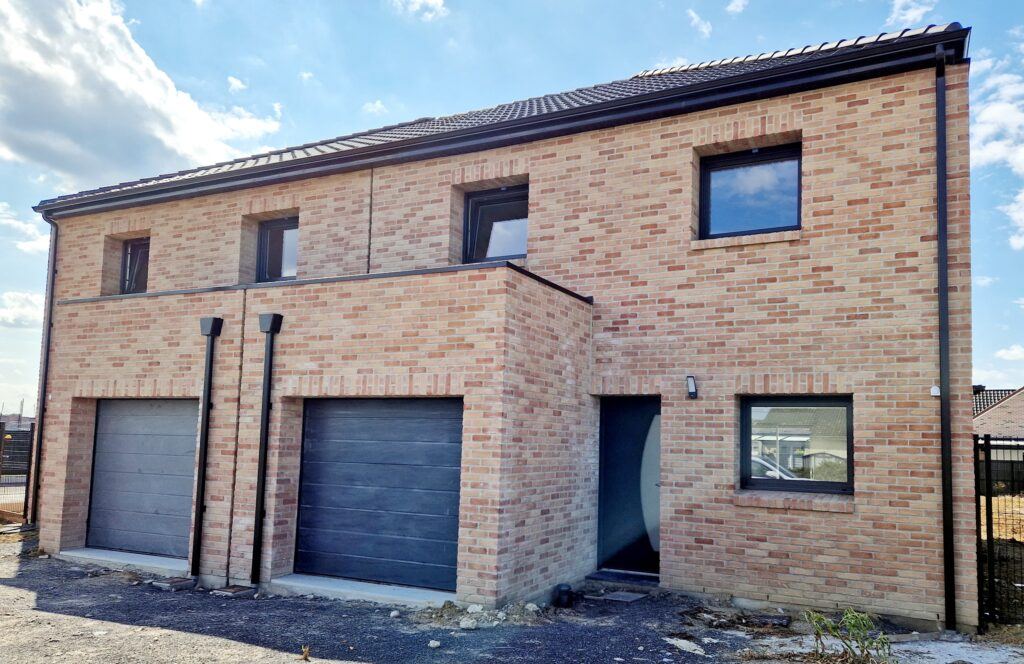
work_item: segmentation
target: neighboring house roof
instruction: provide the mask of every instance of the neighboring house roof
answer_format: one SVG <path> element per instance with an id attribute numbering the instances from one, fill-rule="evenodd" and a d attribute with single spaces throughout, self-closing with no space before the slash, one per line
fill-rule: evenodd
<path id="1" fill-rule="evenodd" d="M 980 436 L 989 435 L 996 439 L 1014 438 L 1024 441 L 1024 387 L 1017 390 L 1009 390 L 1010 394 L 989 406 L 975 416 L 973 421 L 975 434 Z"/>
<path id="2" fill-rule="evenodd" d="M 985 389 L 974 392 L 974 400 L 973 415 L 976 417 L 986 410 L 999 403 L 1018 391 L 1017 389 Z"/>
<path id="3" fill-rule="evenodd" d="M 812 436 L 846 437 L 847 433 L 847 414 L 845 408 L 804 408 L 788 406 L 784 408 L 772 408 L 764 412 L 755 413 L 752 423 L 753 434 L 771 439 L 774 435 L 803 437 Z"/>
<path id="4" fill-rule="evenodd" d="M 649 119 L 745 100 L 926 66 L 935 61 L 934 49 L 939 46 L 957 62 L 965 57 L 970 28 L 951 23 L 805 46 L 786 50 L 642 72 L 634 77 L 570 91 L 542 96 L 450 116 L 421 119 L 216 164 L 57 197 L 40 202 L 35 209 L 56 216 L 85 213 L 267 183 L 270 174 L 293 179 L 476 150 Z M 727 95 L 723 89 L 727 84 L 734 86 Z"/>

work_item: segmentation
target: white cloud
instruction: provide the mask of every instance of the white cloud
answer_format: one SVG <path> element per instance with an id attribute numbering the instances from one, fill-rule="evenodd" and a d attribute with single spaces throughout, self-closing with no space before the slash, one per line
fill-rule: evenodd
<path id="1" fill-rule="evenodd" d="M 253 140 L 277 131 L 281 123 L 274 117 L 258 117 L 240 106 L 228 109 L 203 106 L 176 86 L 134 39 L 125 22 L 120 5 L 110 0 L 81 3 L 71 0 L 38 3 L 27 0 L 0 1 L 0 86 L 0 158 L 29 162 L 55 172 L 68 187 L 94 187 L 244 155 L 236 142 Z"/>
<path id="2" fill-rule="evenodd" d="M 428 22 L 443 18 L 449 14 L 449 10 L 445 5 L 445 0 L 391 0 L 390 4 L 397 13 L 405 15 L 419 18 L 423 21 Z"/>
<path id="3" fill-rule="evenodd" d="M 984 288 L 989 286 L 999 281 L 998 277 L 985 276 L 981 275 L 978 275 L 973 278 L 974 285 L 980 288 Z"/>
<path id="4" fill-rule="evenodd" d="M 298 75 L 299 79 L 304 82 L 308 82 L 314 78 L 314 73 L 307 71 L 301 71 Z"/>
<path id="5" fill-rule="evenodd" d="M 40 254 L 47 253 L 49 249 L 49 233 L 41 224 L 20 220 L 7 202 L 0 202 L 0 230 L 7 229 L 13 230 L 16 236 L 12 241 L 18 249 L 29 254 Z"/>
<path id="6" fill-rule="evenodd" d="M 710 37 L 712 30 L 712 26 L 710 22 L 702 19 L 693 9 L 688 9 L 687 14 L 689 17 L 691 26 L 697 30 L 704 38 Z"/>
<path id="7" fill-rule="evenodd" d="M 1010 221 L 1009 245 L 1016 250 L 1024 250 L 1024 67 L 1018 59 L 1009 57 L 997 59 L 987 52 L 983 52 L 972 62 L 971 69 L 973 91 L 971 101 L 971 160 L 973 169 L 993 166 L 1006 168 L 1021 180 L 1013 197 L 998 208 Z M 1018 43 L 1015 49 L 1020 50 L 1024 43 Z"/>
<path id="8" fill-rule="evenodd" d="M 1024 346 L 1018 344 L 1014 344 L 1009 347 L 1002 349 L 996 351 L 995 356 L 1000 359 L 1010 361 L 1024 361 Z"/>
<path id="9" fill-rule="evenodd" d="M 1015 300 L 1014 299 L 1014 304 L 1019 305 L 1023 310 L 1024 308 L 1024 298 L 1019 298 Z"/>
<path id="10" fill-rule="evenodd" d="M 749 0 L 731 0 L 726 7 L 726 12 L 733 14 L 739 14 L 743 12 L 746 8 Z"/>
<path id="11" fill-rule="evenodd" d="M 936 7 L 937 0 L 893 0 L 891 12 L 886 21 L 886 26 L 897 27 L 916 27 L 921 24 L 925 16 Z"/>
<path id="12" fill-rule="evenodd" d="M 975 366 L 973 370 L 973 384 L 982 384 L 991 389 L 1016 389 L 1024 385 L 1024 365 L 1008 365 L 1004 364 L 1000 368 Z"/>
<path id="13" fill-rule="evenodd" d="M 207 0 L 192 0 L 195 6 L 200 8 L 204 6 Z"/>
<path id="14" fill-rule="evenodd" d="M 228 76 L 227 79 L 229 90 L 232 93 L 246 90 L 248 86 L 245 82 L 233 76 Z"/>
<path id="15" fill-rule="evenodd" d="M 381 115 L 386 114 L 390 111 L 381 100 L 378 99 L 371 102 L 369 101 L 362 105 L 362 112 L 373 115 Z"/>
<path id="16" fill-rule="evenodd" d="M 654 64 L 653 69 L 659 69 L 684 66 L 690 64 L 688 59 L 684 57 L 679 56 L 674 58 L 660 60 Z"/>
<path id="17" fill-rule="evenodd" d="M 39 326 L 43 320 L 44 296 L 40 293 L 8 291 L 0 294 L 0 327 L 11 328 L 29 328 Z"/>

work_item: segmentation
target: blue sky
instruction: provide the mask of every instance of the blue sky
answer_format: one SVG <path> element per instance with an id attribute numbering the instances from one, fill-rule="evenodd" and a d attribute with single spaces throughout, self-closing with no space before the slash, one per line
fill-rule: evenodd
<path id="1" fill-rule="evenodd" d="M 0 8 L 0 162 L 0 398 L 10 411 L 23 396 L 29 413 L 34 407 L 46 257 L 46 227 L 29 208 L 39 200 L 60 194 L 428 116 L 454 113 L 630 76 L 646 68 L 761 52 L 926 24 L 956 21 L 973 26 L 972 116 L 975 379 L 992 387 L 1024 386 L 1024 70 L 1024 7 L 1018 1 L 908 0 L 832 0 L 813 3 L 772 0 L 717 0 L 605 2 L 566 1 L 398 0 L 276 2 L 220 0 L 90 2 L 82 5 L 72 0 L 8 0 Z"/>

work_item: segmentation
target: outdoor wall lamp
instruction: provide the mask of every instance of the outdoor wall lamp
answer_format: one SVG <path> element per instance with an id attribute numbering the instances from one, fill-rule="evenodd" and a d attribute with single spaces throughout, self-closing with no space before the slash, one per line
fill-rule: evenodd
<path id="1" fill-rule="evenodd" d="M 697 399 L 698 395 L 697 383 L 695 377 L 691 375 L 686 376 L 687 394 L 689 399 Z"/>

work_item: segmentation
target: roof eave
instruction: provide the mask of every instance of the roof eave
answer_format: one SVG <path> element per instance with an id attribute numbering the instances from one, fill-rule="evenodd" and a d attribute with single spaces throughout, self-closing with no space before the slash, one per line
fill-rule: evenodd
<path id="1" fill-rule="evenodd" d="M 933 66 L 937 48 L 942 47 L 949 64 L 965 62 L 970 28 L 961 28 L 881 45 L 875 45 L 847 52 L 838 51 L 834 56 L 691 86 L 594 105 L 436 135 L 350 150 L 340 154 L 325 155 L 180 181 L 107 192 L 67 200 L 55 199 L 40 202 L 33 210 L 58 218 L 101 212 L 345 172 L 478 151 L 693 112 L 699 110 L 824 87 Z"/>

